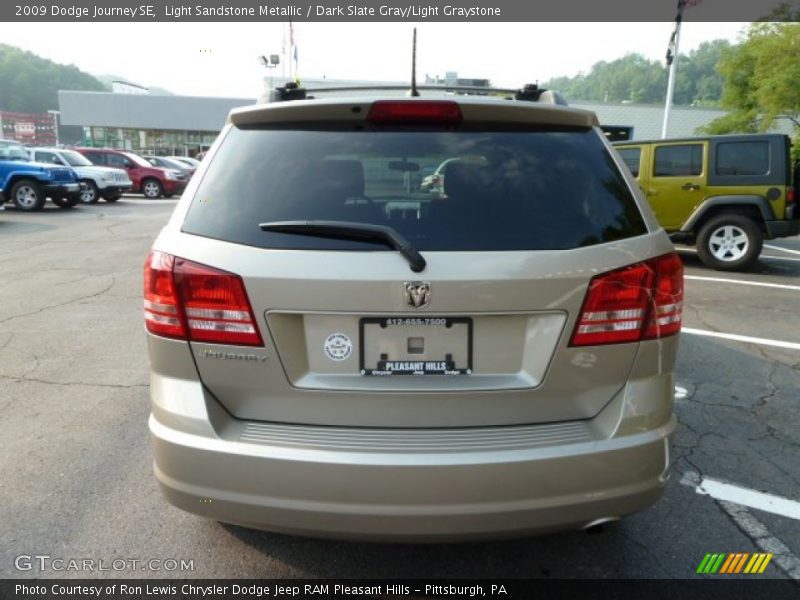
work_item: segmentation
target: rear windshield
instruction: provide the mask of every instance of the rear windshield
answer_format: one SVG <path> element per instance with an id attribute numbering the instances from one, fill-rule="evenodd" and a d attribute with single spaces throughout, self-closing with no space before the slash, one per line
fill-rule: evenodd
<path id="1" fill-rule="evenodd" d="M 318 220 L 366 223 L 392 227 L 420 250 L 451 251 L 536 250 L 572 249 L 644 234 L 647 228 L 625 181 L 596 131 L 589 129 L 562 131 L 435 131 L 284 129 L 244 129 L 231 127 L 200 184 L 183 226 L 183 232 L 264 248 L 347 250 L 386 248 L 373 242 L 342 240 L 260 230 L 259 223 L 292 220 Z"/>

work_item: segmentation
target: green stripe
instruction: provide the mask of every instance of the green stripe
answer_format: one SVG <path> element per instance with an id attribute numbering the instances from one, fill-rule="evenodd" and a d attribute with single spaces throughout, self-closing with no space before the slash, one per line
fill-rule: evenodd
<path id="1" fill-rule="evenodd" d="M 710 572 L 711 574 L 715 574 L 721 566 L 723 562 L 727 555 L 725 553 L 721 554 L 720 554 L 718 559 L 712 568 Z"/>
<path id="2" fill-rule="evenodd" d="M 703 573 L 706 565 L 711 557 L 711 553 L 707 553 L 704 558 L 701 562 L 696 571 L 696 573 Z"/>
<path id="3" fill-rule="evenodd" d="M 707 563 L 703 572 L 704 574 L 708 574 L 716 561 L 717 561 L 719 555 L 715 553 L 711 555 L 709 562 Z"/>

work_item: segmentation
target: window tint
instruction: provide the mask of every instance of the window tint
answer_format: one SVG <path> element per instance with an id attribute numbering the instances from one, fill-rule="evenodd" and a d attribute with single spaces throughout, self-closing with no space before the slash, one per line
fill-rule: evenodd
<path id="1" fill-rule="evenodd" d="M 93 164 L 97 165 L 101 165 L 105 164 L 103 158 L 103 154 L 99 152 L 87 151 L 83 153 Z"/>
<path id="2" fill-rule="evenodd" d="M 106 153 L 106 159 L 108 166 L 119 168 L 124 168 L 128 161 L 122 156 L 116 154 Z"/>
<path id="3" fill-rule="evenodd" d="M 716 173 L 720 175 L 765 175 L 769 173 L 769 141 L 749 141 L 747 142 L 729 142 L 719 143 L 716 148 Z"/>
<path id="4" fill-rule="evenodd" d="M 322 249 L 385 249 L 381 244 L 260 231 L 259 223 L 289 220 L 331 220 L 369 223 L 392 227 L 420 250 L 505 250 L 570 249 L 643 234 L 647 230 L 631 192 L 595 130 L 530 132 L 476 131 L 402 131 L 272 130 L 231 128 L 201 183 L 184 222 L 185 232 L 265 248 Z"/>
<path id="5" fill-rule="evenodd" d="M 656 147 L 655 154 L 655 163 L 654 176 L 677 176 L 700 175 L 702 172 L 703 152 L 703 148 L 702 144 L 686 144 L 684 145 L 660 146 Z"/>
<path id="6" fill-rule="evenodd" d="M 635 147 L 637 148 L 624 148 L 618 149 L 618 151 L 634 177 L 638 177 L 640 169 L 641 148 Z"/>
<path id="7" fill-rule="evenodd" d="M 35 151 L 35 160 L 41 162 L 53 164 L 63 164 L 59 157 L 54 153 L 45 151 Z"/>

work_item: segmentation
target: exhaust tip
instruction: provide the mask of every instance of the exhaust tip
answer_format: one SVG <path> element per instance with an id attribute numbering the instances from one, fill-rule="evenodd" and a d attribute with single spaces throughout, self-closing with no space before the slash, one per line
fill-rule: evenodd
<path id="1" fill-rule="evenodd" d="M 605 531 L 606 527 L 612 523 L 618 522 L 621 518 L 617 517 L 604 517 L 589 522 L 582 527 L 582 530 L 586 532 L 589 535 L 594 535 L 599 534 Z"/>

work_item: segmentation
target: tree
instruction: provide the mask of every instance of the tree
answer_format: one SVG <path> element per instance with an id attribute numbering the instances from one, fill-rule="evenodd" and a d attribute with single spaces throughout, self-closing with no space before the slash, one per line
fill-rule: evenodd
<path id="1" fill-rule="evenodd" d="M 745 40 L 739 45 L 724 52 L 719 68 L 725 82 L 721 105 L 731 112 L 713 122 L 705 129 L 710 133 L 749 132 L 765 131 L 771 128 L 778 119 L 789 119 L 796 128 L 800 128 L 800 94 L 797 89 L 800 78 L 800 23 L 757 22 L 749 27 Z"/>
<path id="2" fill-rule="evenodd" d="M 731 47 L 729 42 L 725 40 L 715 40 L 704 42 L 697 48 L 687 54 L 680 54 L 678 60 L 677 74 L 674 99 L 674 103 L 678 105 L 717 106 L 721 98 L 724 81 L 723 77 L 717 70 L 717 66 L 725 52 Z"/>
<path id="3" fill-rule="evenodd" d="M 652 61 L 637 53 L 632 53 L 611 62 L 602 61 L 594 64 L 588 74 L 580 74 L 574 77 L 557 77 L 545 83 L 544 87 L 561 91 L 570 100 L 647 103 L 652 104 L 664 103 L 669 70 L 659 61 Z M 724 51 L 730 44 L 723 39 L 705 42 L 692 52 L 680 55 L 674 103 L 686 105 L 717 106 L 721 95 L 723 78 L 715 69 Z"/>
<path id="4" fill-rule="evenodd" d="M 602 61 L 595 64 L 588 74 L 580 74 L 573 78 L 565 77 L 556 78 L 546 83 L 545 87 L 561 91 L 568 99 L 580 100 L 618 102 L 627 101 L 645 103 L 653 102 L 662 97 L 666 86 L 666 71 L 658 62 L 649 60 L 637 53 L 630 53 L 623 57 L 610 62 Z"/>
<path id="5" fill-rule="evenodd" d="M 68 66 L 58 64 L 12 46 L 0 44 L 0 110 L 41 113 L 58 108 L 57 93 L 59 89 L 72 90 L 105 91 L 106 87 L 94 77 L 72 65 Z"/>

